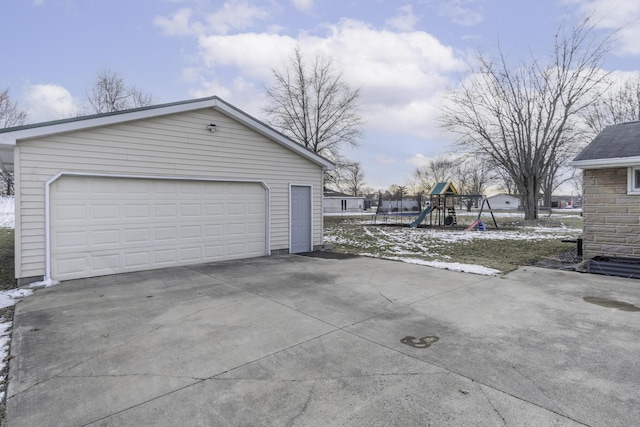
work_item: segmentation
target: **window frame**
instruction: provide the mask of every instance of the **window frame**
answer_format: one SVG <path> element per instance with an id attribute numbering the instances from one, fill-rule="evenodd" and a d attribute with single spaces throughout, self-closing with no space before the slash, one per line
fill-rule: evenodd
<path id="1" fill-rule="evenodd" d="M 640 165 L 636 166 L 628 167 L 627 188 L 627 195 L 640 195 Z"/>

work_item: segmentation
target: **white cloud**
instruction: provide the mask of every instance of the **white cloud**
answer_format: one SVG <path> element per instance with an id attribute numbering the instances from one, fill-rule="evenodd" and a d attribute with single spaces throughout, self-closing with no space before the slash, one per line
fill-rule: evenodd
<path id="1" fill-rule="evenodd" d="M 417 154 L 405 160 L 405 163 L 413 167 L 418 168 L 422 166 L 425 166 L 431 163 L 433 159 L 429 157 L 425 156 L 421 154 Z"/>
<path id="2" fill-rule="evenodd" d="M 52 84 L 36 84 L 29 87 L 24 96 L 27 107 L 29 122 L 39 122 L 53 120 L 75 116 L 80 109 L 68 90 L 61 86 Z"/>
<path id="3" fill-rule="evenodd" d="M 177 11 L 169 17 L 158 16 L 153 20 L 154 24 L 162 29 L 166 35 L 188 35 L 193 34 L 203 36 L 209 34 L 227 34 L 233 30 L 243 30 L 253 27 L 257 21 L 265 20 L 269 15 L 267 9 L 253 5 L 246 1 L 238 0 L 233 0 L 224 3 L 221 7 L 214 12 L 210 12 L 205 9 L 196 9 L 184 8 Z M 198 20 L 195 16 L 203 16 L 203 20 Z"/>
<path id="4" fill-rule="evenodd" d="M 637 42 L 640 38 L 640 2 L 636 1 L 622 0 L 566 0 L 567 3 L 573 4 L 577 4 L 580 12 L 585 16 L 593 16 L 597 27 L 603 29 L 611 31 L 618 31 L 617 36 L 619 44 L 619 49 L 618 53 L 622 55 L 636 55 L 640 54 L 640 43 Z"/>
<path id="5" fill-rule="evenodd" d="M 610 74 L 610 78 L 613 83 L 613 87 L 617 89 L 623 86 L 626 81 L 631 80 L 640 79 L 640 71 L 614 71 Z"/>
<path id="6" fill-rule="evenodd" d="M 271 69 L 278 66 L 291 52 L 297 44 L 296 40 L 288 36 L 283 36 L 275 34 L 259 33 L 244 33 L 233 35 L 214 35 L 199 38 L 200 55 L 202 61 L 206 67 L 213 68 L 221 66 L 232 66 L 240 69 L 240 74 L 250 77 L 261 79 L 269 78 L 271 74 Z"/>
<path id="7" fill-rule="evenodd" d="M 346 20 L 328 27 L 329 33 L 326 37 L 302 36 L 297 39 L 275 34 L 241 34 L 233 36 L 214 36 L 201 39 L 202 55 L 208 67 L 225 65 L 239 67 L 244 75 L 253 77 L 267 83 L 271 80 L 271 68 L 278 68 L 299 42 L 305 55 L 312 55 L 316 51 L 324 52 L 332 57 L 337 69 L 342 70 L 345 81 L 353 87 L 361 87 L 361 105 L 364 116 L 371 128 L 391 131 L 395 133 L 432 136 L 435 128 L 433 121 L 439 113 L 439 98 L 443 90 L 452 85 L 452 73 L 464 70 L 466 66 L 450 47 L 445 46 L 428 33 L 417 31 L 400 33 L 384 30 L 377 30 L 361 22 Z"/>
<path id="8" fill-rule="evenodd" d="M 312 0 L 291 0 L 292 5 L 298 10 L 304 12 L 310 12 L 312 9 L 314 5 L 314 1 Z"/>
<path id="9" fill-rule="evenodd" d="M 449 18 L 455 23 L 466 26 L 472 26 L 484 21 L 484 13 L 481 6 L 476 4 L 479 2 L 476 0 L 446 0 L 440 7 L 440 14 Z"/>
<path id="10" fill-rule="evenodd" d="M 441 133 L 434 119 L 438 116 L 441 94 L 457 82 L 457 74 L 466 70 L 466 64 L 456 51 L 427 32 L 415 30 L 400 32 L 376 28 L 364 22 L 346 19 L 334 24 L 326 24 L 314 34 L 305 33 L 294 36 L 270 32 L 239 32 L 235 34 L 210 33 L 211 27 L 198 27 L 198 22 L 191 22 L 187 28 L 208 28 L 202 33 L 198 33 L 198 61 L 184 71 L 185 80 L 199 83 L 208 96 L 214 88 L 220 97 L 226 88 L 234 87 L 229 94 L 234 100 L 243 99 L 251 100 L 251 105 L 264 100 L 263 87 L 272 81 L 272 68 L 280 69 L 296 46 L 300 46 L 304 55 L 311 57 L 318 51 L 332 57 L 336 69 L 342 71 L 344 81 L 354 88 L 361 88 L 360 104 L 363 116 L 369 128 L 379 131 L 387 131 L 397 135 L 409 135 L 425 138 L 431 138 Z M 165 29 L 177 35 L 184 33 L 186 19 L 173 19 L 168 21 L 178 22 L 173 29 Z M 244 76 L 241 84 L 234 76 Z"/>
<path id="11" fill-rule="evenodd" d="M 436 38 L 426 32 L 418 31 L 398 33 L 386 30 L 378 30 L 362 22 L 346 20 L 329 27 L 330 35 L 321 39 L 316 38 L 300 39 L 304 50 L 320 49 L 333 56 L 337 68 L 343 71 L 344 80 L 353 87 L 362 87 L 361 104 L 365 119 L 372 129 L 386 130 L 396 134 L 431 135 L 435 126 L 432 121 L 439 111 L 438 107 L 440 94 L 454 83 L 454 73 L 465 70 L 466 66 L 457 56 L 453 49 L 440 43 Z"/>
<path id="12" fill-rule="evenodd" d="M 256 20 L 265 20 L 269 15 L 267 10 L 250 4 L 244 1 L 231 1 L 225 3 L 221 9 L 207 17 L 207 22 L 211 30 L 215 33 L 222 34 L 226 34 L 231 30 L 239 30 L 253 27 Z"/>
<path id="13" fill-rule="evenodd" d="M 199 32 L 193 25 L 191 22 L 191 18 L 193 11 L 190 9 L 185 8 L 177 11 L 170 17 L 157 17 L 153 20 L 154 24 L 162 29 L 166 35 L 187 35 Z"/>
<path id="14" fill-rule="evenodd" d="M 386 26 L 392 29 L 400 31 L 412 31 L 415 27 L 419 20 L 417 16 L 413 13 L 413 9 L 412 5 L 406 5 L 398 9 L 397 15 L 391 18 L 386 21 Z"/>
<path id="15" fill-rule="evenodd" d="M 241 105 L 243 111 L 257 118 L 261 115 L 261 110 L 264 105 L 264 97 L 259 92 L 254 83 L 240 76 L 234 79 L 231 83 L 223 83 L 215 78 L 209 78 L 199 77 L 200 83 L 198 88 L 190 91 L 189 95 L 193 98 L 216 96 L 234 105 Z"/>
<path id="16" fill-rule="evenodd" d="M 375 160 L 377 163 L 389 165 L 387 164 L 395 164 L 396 162 L 396 160 L 394 158 L 378 154 L 378 155 L 375 156 Z"/>

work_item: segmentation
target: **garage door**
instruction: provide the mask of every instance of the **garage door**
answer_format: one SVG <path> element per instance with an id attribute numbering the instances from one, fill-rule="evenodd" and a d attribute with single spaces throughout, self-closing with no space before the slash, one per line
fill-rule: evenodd
<path id="1" fill-rule="evenodd" d="M 51 271 L 53 279 L 62 280 L 102 275 L 266 255 L 266 190 L 257 183 L 187 181 L 175 180 L 85 177 L 68 176 L 59 179 L 52 184 L 50 193 L 51 231 Z"/>

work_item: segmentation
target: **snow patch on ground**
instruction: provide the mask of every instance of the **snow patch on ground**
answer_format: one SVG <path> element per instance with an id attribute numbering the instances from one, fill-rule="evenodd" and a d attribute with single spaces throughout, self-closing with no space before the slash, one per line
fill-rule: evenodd
<path id="1" fill-rule="evenodd" d="M 365 256 L 391 260 L 414 264 L 427 266 L 442 269 L 488 276 L 495 276 L 501 274 L 500 271 L 479 265 L 469 264 L 465 264 L 454 262 L 428 261 L 423 259 L 389 256 L 379 256 L 369 253 L 359 253 L 360 256 Z"/>
<path id="2" fill-rule="evenodd" d="M 560 227 L 526 227 L 516 230 L 505 230 L 469 231 L 435 228 L 418 228 L 374 226 L 356 221 L 346 225 L 329 226 L 325 228 L 324 241 L 337 246 L 342 245 L 360 249 L 361 255 L 395 260 L 438 268 L 492 276 L 501 273 L 494 269 L 479 265 L 464 264 L 450 261 L 451 257 L 446 254 L 447 246 L 456 243 L 467 243 L 478 240 L 502 241 L 513 240 L 530 242 L 534 244 L 539 241 L 562 239 L 573 239 L 581 231 L 564 226 Z"/>
<path id="3" fill-rule="evenodd" d="M 12 196 L 5 196 L 0 198 L 0 228 L 15 228 L 15 212 L 14 208 L 15 204 L 14 197 Z"/>
<path id="4" fill-rule="evenodd" d="M 6 365 L 6 360 L 8 355 L 10 339 L 11 339 L 11 330 L 12 322 L 8 321 L 1 321 L 0 324 L 0 369 L 4 369 Z M 0 400 L 4 400 L 5 395 L 5 391 L 0 391 Z M 4 382 L 5 377 L 0 379 Z"/>
<path id="5" fill-rule="evenodd" d="M 9 353 L 9 345 L 11 338 L 11 332 L 12 322 L 5 319 L 0 319 L 0 370 L 2 370 L 6 367 L 7 361 L 7 357 Z M 0 294 L 0 308 L 3 308 L 15 305 L 18 299 L 28 296 L 33 294 L 33 290 L 27 289 L 11 289 L 13 290 L 1 291 Z M 4 399 L 5 391 L 0 391 L 0 400 Z M 0 378 L 0 382 L 4 383 L 5 378 Z"/>
<path id="6" fill-rule="evenodd" d="M 27 289 L 13 289 L 9 290 L 0 292 L 0 308 L 3 308 L 15 305 L 18 299 L 28 296 L 33 295 L 33 290 Z"/>

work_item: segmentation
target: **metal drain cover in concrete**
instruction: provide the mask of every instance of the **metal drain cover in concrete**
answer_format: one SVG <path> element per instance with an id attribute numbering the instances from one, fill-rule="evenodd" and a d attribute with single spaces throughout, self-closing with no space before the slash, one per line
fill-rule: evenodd
<path id="1" fill-rule="evenodd" d="M 597 297 L 584 297 L 583 300 L 589 303 L 598 305 L 609 308 L 616 308 L 620 310 L 625 311 L 635 312 L 640 311 L 640 307 L 638 307 L 632 304 L 625 302 L 610 299 Z"/>
<path id="2" fill-rule="evenodd" d="M 426 336 L 418 339 L 412 336 L 406 336 L 400 340 L 400 342 L 409 346 L 416 348 L 426 348 L 440 339 L 435 336 Z"/>

